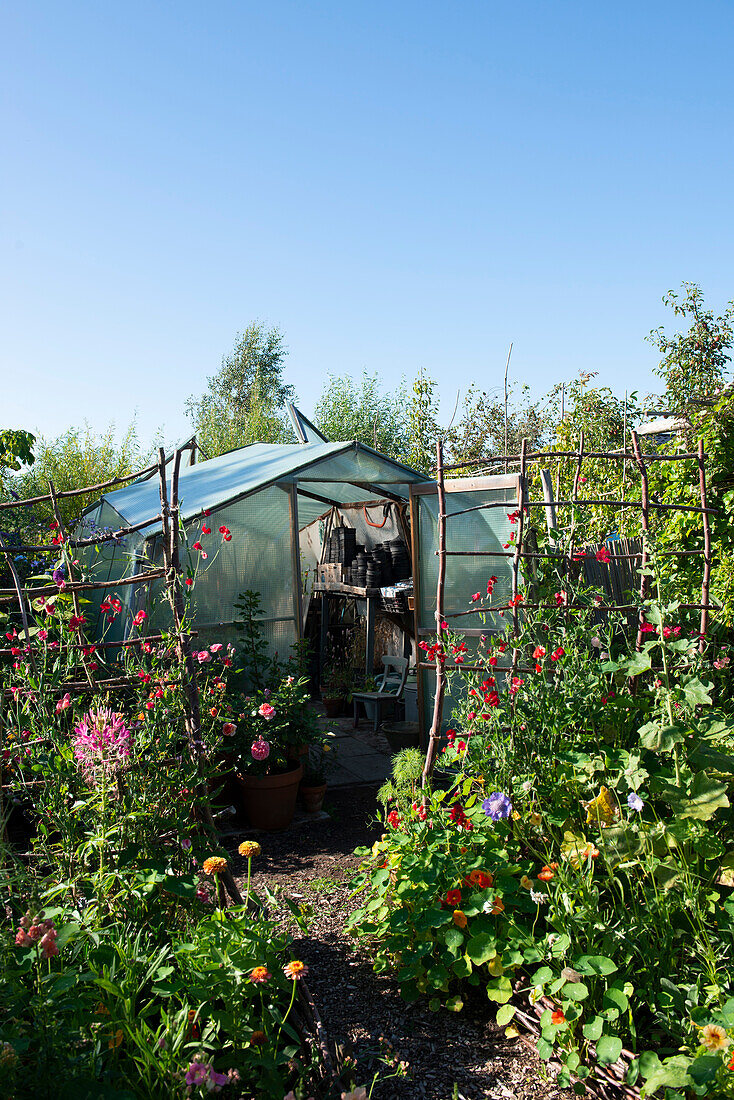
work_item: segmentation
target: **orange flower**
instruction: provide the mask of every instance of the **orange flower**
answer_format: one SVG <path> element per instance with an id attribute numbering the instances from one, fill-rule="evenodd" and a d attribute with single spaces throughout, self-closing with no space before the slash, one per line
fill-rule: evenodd
<path id="1" fill-rule="evenodd" d="M 555 877 L 554 872 L 550 867 L 546 865 L 542 868 L 537 877 L 541 880 L 546 882 L 550 881 Z"/>
<path id="2" fill-rule="evenodd" d="M 287 978 L 295 981 L 305 976 L 308 971 L 308 966 L 300 960 L 294 960 L 284 966 L 283 970 Z"/>
<path id="3" fill-rule="evenodd" d="M 551 1021 L 553 1025 L 560 1025 L 566 1022 L 566 1018 L 562 1010 L 557 1009 L 552 1012 Z"/>
<path id="4" fill-rule="evenodd" d="M 267 1042 L 267 1037 L 264 1031 L 257 1030 L 252 1033 L 250 1041 L 252 1045 L 258 1046 L 262 1045 Z"/>
<path id="5" fill-rule="evenodd" d="M 584 859 L 590 858 L 595 860 L 599 854 L 599 850 L 589 841 L 580 852 L 580 857 Z"/>
<path id="6" fill-rule="evenodd" d="M 241 856 L 248 858 L 256 857 L 261 854 L 261 847 L 259 843 L 251 840 L 248 840 L 241 843 L 238 848 L 238 851 Z"/>
<path id="7" fill-rule="evenodd" d="M 469 885 L 478 886 L 482 889 L 487 889 L 493 885 L 493 876 L 488 872 L 477 869 L 474 869 L 469 875 L 465 881 Z"/>
<path id="8" fill-rule="evenodd" d="M 490 911 L 492 915 L 498 915 L 502 913 L 505 909 L 504 905 L 502 901 L 499 897 L 494 897 Z"/>
<path id="9" fill-rule="evenodd" d="M 117 1029 L 115 1033 L 110 1038 L 108 1042 L 108 1048 L 111 1050 L 118 1048 L 121 1044 L 123 1040 L 123 1029 Z"/>
<path id="10" fill-rule="evenodd" d="M 219 856 L 207 857 L 203 864 L 203 870 L 206 874 L 213 875 L 223 873 L 227 868 L 227 860 Z"/>
<path id="11" fill-rule="evenodd" d="M 257 966 L 250 972 L 250 981 L 257 984 L 259 983 L 263 983 L 268 980 L 271 976 L 266 966 Z"/>
<path id="12" fill-rule="evenodd" d="M 460 910 L 456 909 L 453 913 L 453 921 L 456 926 L 462 929 L 466 927 L 467 923 L 467 918 L 464 912 Z"/>

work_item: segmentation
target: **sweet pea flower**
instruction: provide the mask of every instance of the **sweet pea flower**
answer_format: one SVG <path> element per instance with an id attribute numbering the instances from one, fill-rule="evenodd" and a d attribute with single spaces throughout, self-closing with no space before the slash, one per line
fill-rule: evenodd
<path id="1" fill-rule="evenodd" d="M 55 709 L 56 713 L 59 714 L 71 707 L 71 701 L 70 694 L 67 692 L 57 703 Z"/>

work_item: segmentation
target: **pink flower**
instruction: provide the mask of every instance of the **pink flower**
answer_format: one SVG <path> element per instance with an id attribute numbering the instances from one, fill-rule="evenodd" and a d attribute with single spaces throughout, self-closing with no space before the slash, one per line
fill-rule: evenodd
<path id="1" fill-rule="evenodd" d="M 95 782 L 102 773 L 111 774 L 119 770 L 131 755 L 131 736 L 120 715 L 108 708 L 100 708 L 88 712 L 76 728 L 73 749 L 77 763 L 89 782 Z"/>
<path id="2" fill-rule="evenodd" d="M 204 663 L 208 662 L 211 658 L 210 653 L 206 650 L 196 652 L 196 658 L 199 663 Z"/>
<path id="3" fill-rule="evenodd" d="M 192 842 L 189 838 L 185 838 L 181 840 L 181 847 L 185 850 L 190 850 L 192 846 Z"/>
<path id="4" fill-rule="evenodd" d="M 259 708 L 258 712 L 263 718 L 267 720 L 271 720 L 275 715 L 275 708 L 271 705 L 267 703 L 263 703 Z"/>
<path id="5" fill-rule="evenodd" d="M 38 637 L 44 642 L 48 637 L 48 631 L 44 629 L 40 629 L 38 632 Z"/>
<path id="6" fill-rule="evenodd" d="M 185 1076 L 185 1083 L 189 1088 L 201 1086 L 205 1087 L 206 1091 L 218 1093 L 224 1085 L 228 1083 L 227 1075 L 216 1072 L 211 1064 L 192 1060 Z"/>
<path id="7" fill-rule="evenodd" d="M 196 890 L 196 898 L 204 904 L 211 904 L 211 900 L 209 892 L 207 888 L 201 883 Z"/>
<path id="8" fill-rule="evenodd" d="M 236 730 L 235 724 L 231 722 L 225 722 L 222 729 L 223 736 L 230 737 L 234 735 Z"/>
<path id="9" fill-rule="evenodd" d="M 730 659 L 727 655 L 718 659 L 713 662 L 714 667 L 718 670 L 722 670 L 724 668 L 730 663 Z"/>
<path id="10" fill-rule="evenodd" d="M 214 643 L 209 646 L 211 653 L 218 653 L 223 647 L 222 643 Z"/>
<path id="11" fill-rule="evenodd" d="M 71 701 L 70 694 L 66 693 L 57 703 L 55 709 L 56 713 L 59 714 L 72 706 Z"/>
<path id="12" fill-rule="evenodd" d="M 261 761 L 267 759 L 270 754 L 270 744 L 261 737 L 251 744 L 251 754 L 254 760 Z"/>
<path id="13" fill-rule="evenodd" d="M 606 563 L 610 562 L 611 558 L 609 551 L 606 547 L 602 547 L 596 554 L 596 560 L 601 563 Z"/>
<path id="14" fill-rule="evenodd" d="M 140 610 L 135 616 L 133 620 L 133 625 L 137 626 L 141 625 L 143 621 L 147 618 L 147 614 L 144 610 Z"/>

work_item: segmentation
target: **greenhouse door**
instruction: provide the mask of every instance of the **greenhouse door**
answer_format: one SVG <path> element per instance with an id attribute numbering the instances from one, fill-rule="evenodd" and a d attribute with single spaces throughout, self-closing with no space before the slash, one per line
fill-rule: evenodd
<path id="1" fill-rule="evenodd" d="M 462 635 L 468 647 L 466 663 L 470 665 L 481 634 L 505 632 L 505 620 L 495 615 L 450 617 L 473 609 L 472 596 L 478 592 L 486 594 L 488 577 L 497 576 L 492 603 L 496 605 L 506 604 L 512 593 L 511 556 L 505 547 L 514 528 L 509 519 L 518 505 L 520 480 L 519 473 L 484 477 L 471 477 L 446 480 L 446 548 L 448 552 L 444 596 L 444 612 L 451 629 Z M 411 485 L 411 529 L 413 544 L 414 598 L 414 621 L 416 642 L 434 640 L 437 628 L 435 619 L 438 570 L 437 520 L 438 508 L 437 484 Z M 435 672 L 421 667 L 423 653 L 418 650 L 418 710 L 422 744 L 427 736 L 435 688 Z M 454 703 L 447 690 L 444 707 L 444 725 L 448 726 Z"/>

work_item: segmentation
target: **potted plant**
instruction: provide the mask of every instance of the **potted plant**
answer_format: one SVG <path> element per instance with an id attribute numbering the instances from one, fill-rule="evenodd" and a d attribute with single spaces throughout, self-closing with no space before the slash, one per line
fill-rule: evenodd
<path id="1" fill-rule="evenodd" d="M 231 744 L 241 808 L 252 826 L 266 830 L 285 829 L 293 819 L 299 783 L 304 773 L 299 750 L 315 736 L 313 721 L 309 717 L 308 696 L 305 690 L 306 679 L 298 680 L 286 675 L 274 689 L 267 688 L 241 698 L 241 707 L 231 739 Z"/>
<path id="2" fill-rule="evenodd" d="M 352 669 L 343 664 L 329 661 L 322 670 L 321 689 L 322 698 L 327 718 L 337 717 L 342 711 L 345 704 L 351 696 L 353 681 Z"/>
<path id="3" fill-rule="evenodd" d="M 309 747 L 307 756 L 304 763 L 304 772 L 300 787 L 300 793 L 302 797 L 305 810 L 310 813 L 315 813 L 322 809 L 324 799 L 327 787 L 327 774 L 336 764 L 336 746 L 331 742 L 332 735 L 326 734 L 320 742 Z"/>

